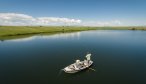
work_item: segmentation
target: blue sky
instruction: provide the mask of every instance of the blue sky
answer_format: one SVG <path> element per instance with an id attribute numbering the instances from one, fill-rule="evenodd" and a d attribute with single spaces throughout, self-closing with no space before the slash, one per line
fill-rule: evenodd
<path id="1" fill-rule="evenodd" d="M 140 26 L 146 25 L 146 0 L 0 0 L 0 13 L 9 13 L 22 14 L 26 15 L 31 16 L 34 18 L 43 17 L 47 17 L 64 18 L 77 20 L 81 20 L 81 23 L 78 24 L 82 25 L 89 25 L 94 26 L 106 25 L 104 26 L 111 25 L 116 25 L 114 26 L 120 25 L 118 26 L 127 25 L 142 25 Z"/>

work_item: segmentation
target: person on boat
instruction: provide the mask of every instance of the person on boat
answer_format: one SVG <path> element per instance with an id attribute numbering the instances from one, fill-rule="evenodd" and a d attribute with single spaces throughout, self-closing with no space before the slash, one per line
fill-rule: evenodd
<path id="1" fill-rule="evenodd" d="M 82 62 L 81 64 L 80 60 L 76 60 L 76 63 L 74 64 L 75 70 L 80 70 Z"/>
<path id="2" fill-rule="evenodd" d="M 87 67 L 88 67 L 88 61 L 86 60 L 84 60 L 84 66 Z"/>
<path id="3" fill-rule="evenodd" d="M 88 67 L 91 60 L 91 54 L 87 54 L 86 56 L 86 60 L 84 60 L 84 64 L 87 68 Z"/>
<path id="4" fill-rule="evenodd" d="M 87 61 L 90 61 L 91 59 L 91 54 L 87 54 L 86 57 Z"/>

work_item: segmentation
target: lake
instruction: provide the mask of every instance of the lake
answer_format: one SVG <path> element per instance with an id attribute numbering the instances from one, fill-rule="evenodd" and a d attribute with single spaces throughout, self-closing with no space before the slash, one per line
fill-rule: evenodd
<path id="1" fill-rule="evenodd" d="M 69 33 L 63 33 L 51 35 L 38 35 L 30 37 L 24 38 L 15 39 L 0 41 L 0 73 L 1 79 L 0 84 L 83 84 L 81 83 L 90 84 L 129 84 L 146 84 L 146 31 L 119 30 L 96 30 L 92 31 L 88 31 Z M 92 53 L 92 60 L 94 61 L 94 65 L 91 68 L 93 69 L 87 69 L 81 72 L 74 74 L 67 74 L 60 70 L 68 65 L 74 63 L 76 59 L 84 60 L 87 53 L 88 52 Z"/>

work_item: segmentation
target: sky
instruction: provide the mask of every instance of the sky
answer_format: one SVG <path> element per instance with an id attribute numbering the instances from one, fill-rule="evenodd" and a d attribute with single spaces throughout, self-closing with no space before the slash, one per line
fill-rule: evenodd
<path id="1" fill-rule="evenodd" d="M 146 0 L 0 0 L 0 25 L 48 25 L 70 25 L 89 26 L 146 26 Z"/>

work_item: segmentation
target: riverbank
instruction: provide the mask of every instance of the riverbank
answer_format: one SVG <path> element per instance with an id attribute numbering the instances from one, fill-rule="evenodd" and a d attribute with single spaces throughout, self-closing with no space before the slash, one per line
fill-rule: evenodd
<path id="1" fill-rule="evenodd" d="M 95 30 L 98 28 L 94 27 L 81 27 L 65 26 L 0 26 L 0 40 L 14 39 L 17 38 L 23 38 L 31 36 L 38 34 L 42 34 L 45 35 L 43 34 L 47 35 L 59 33 L 74 32 L 80 31 Z"/>
<path id="2" fill-rule="evenodd" d="M 73 32 L 81 31 L 94 30 L 146 30 L 146 27 L 81 27 L 77 26 L 79 27 L 71 26 L 0 26 L 0 40 L 3 39 L 15 38 L 30 36 L 37 34 L 53 34 L 58 33 Z"/>
<path id="3" fill-rule="evenodd" d="M 51 26 L 53 27 L 49 26 L 50 27 L 44 26 L 0 26 L 0 36 L 10 36 L 23 35 L 34 34 L 49 33 L 65 32 L 69 32 L 80 31 L 92 30 L 96 30 L 96 28 L 94 27 L 70 27 L 64 26 L 66 27 L 62 26 Z"/>

